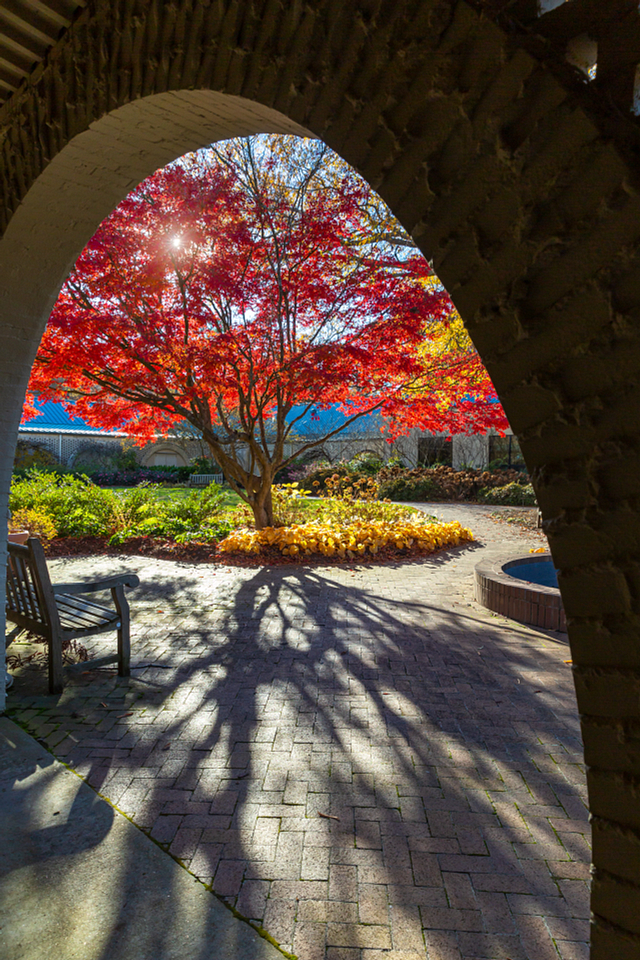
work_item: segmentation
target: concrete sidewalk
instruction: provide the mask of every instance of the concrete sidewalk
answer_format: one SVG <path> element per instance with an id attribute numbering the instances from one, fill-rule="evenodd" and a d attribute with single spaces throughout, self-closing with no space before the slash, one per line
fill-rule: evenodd
<path id="1" fill-rule="evenodd" d="M 215 896 L 80 779 L 7 718 L 0 718 L 0 954 L 4 960 L 148 960 L 280 960 L 283 954 L 223 906 Z"/>

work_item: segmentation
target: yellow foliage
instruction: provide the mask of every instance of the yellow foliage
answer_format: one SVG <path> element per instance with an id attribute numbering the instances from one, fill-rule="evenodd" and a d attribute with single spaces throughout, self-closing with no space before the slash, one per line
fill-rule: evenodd
<path id="1" fill-rule="evenodd" d="M 46 541 L 53 539 L 57 536 L 57 530 L 54 521 L 44 508 L 38 506 L 33 508 L 23 508 L 15 511 L 9 523 L 9 529 L 12 531 L 28 531 L 30 536 L 34 536 Z"/>
<path id="2" fill-rule="evenodd" d="M 427 554 L 446 546 L 456 545 L 461 542 L 473 540 L 472 532 L 458 522 L 442 523 L 415 519 L 392 522 L 356 520 L 346 524 L 316 521 L 279 528 L 269 527 L 259 531 L 246 529 L 236 530 L 219 543 L 219 550 L 224 553 L 242 552 L 256 555 L 265 546 L 277 546 L 283 555 L 294 556 L 319 554 L 325 556 L 362 556 L 368 553 L 374 555 L 382 548 L 389 545 L 419 553 Z"/>

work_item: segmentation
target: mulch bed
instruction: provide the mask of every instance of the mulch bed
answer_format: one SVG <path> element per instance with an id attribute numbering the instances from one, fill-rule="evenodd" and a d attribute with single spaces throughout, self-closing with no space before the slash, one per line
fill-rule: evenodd
<path id="1" fill-rule="evenodd" d="M 194 564 L 202 563 L 241 567 L 251 567 L 287 565 L 333 565 L 374 564 L 423 560 L 433 554 L 412 552 L 389 546 L 383 548 L 374 556 L 368 554 L 361 557 L 326 557 L 322 555 L 292 557 L 283 555 L 277 547 L 266 547 L 258 554 L 225 554 L 218 553 L 215 544 L 178 544 L 173 541 L 149 537 L 134 538 L 118 545 L 112 545 L 104 538 L 87 536 L 58 538 L 48 542 L 44 547 L 47 558 L 83 557 L 101 555 L 134 555 Z"/>
<path id="2" fill-rule="evenodd" d="M 108 539 L 94 536 L 83 537 L 62 537 L 49 541 L 44 547 L 46 556 L 50 558 L 73 557 L 82 557 L 100 555 L 127 555 L 144 556 L 193 563 L 209 563 L 221 561 L 214 544 L 179 544 L 169 540 L 147 537 L 134 538 L 118 545 L 109 544 Z"/>
<path id="3" fill-rule="evenodd" d="M 489 514 L 489 519 L 495 522 L 518 526 L 526 530 L 538 532 L 537 521 L 537 508 L 513 508 L 500 512 L 496 511 Z"/>

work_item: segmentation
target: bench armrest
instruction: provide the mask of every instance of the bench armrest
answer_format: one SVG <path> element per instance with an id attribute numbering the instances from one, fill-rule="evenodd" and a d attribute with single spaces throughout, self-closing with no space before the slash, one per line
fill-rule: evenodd
<path id="1" fill-rule="evenodd" d="M 124 586 L 132 588 L 138 587 L 140 582 L 137 575 L 133 574 L 123 574 L 101 580 L 84 583 L 77 582 L 73 583 L 52 584 L 53 594 L 80 594 L 96 592 L 101 590 L 110 589 L 120 586 Z"/>

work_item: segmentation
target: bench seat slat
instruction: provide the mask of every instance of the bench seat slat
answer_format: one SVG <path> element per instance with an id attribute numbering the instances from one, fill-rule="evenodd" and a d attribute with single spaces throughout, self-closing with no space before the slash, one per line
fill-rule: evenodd
<path id="1" fill-rule="evenodd" d="M 112 622 L 99 625 L 95 625 L 83 627 L 75 625 L 67 629 L 61 626 L 61 634 L 65 640 L 71 640 L 80 639 L 112 631 L 116 628 L 116 624 Z"/>
<path id="2" fill-rule="evenodd" d="M 78 629 L 79 630 L 98 628 L 107 625 L 115 625 L 118 621 L 117 615 L 97 617 L 89 617 L 85 615 L 79 614 L 75 611 L 64 610 L 59 610 L 60 621 L 62 629 L 66 631 Z"/>
<path id="3" fill-rule="evenodd" d="M 81 619 L 73 615 L 67 615 L 63 614 L 60 619 L 61 623 L 61 628 L 66 632 L 77 630 L 94 629 L 98 629 L 104 627 L 114 628 L 117 621 L 113 618 L 96 619 L 92 621 Z"/>
<path id="4" fill-rule="evenodd" d="M 76 594 L 66 593 L 56 593 L 55 598 L 58 605 L 62 602 L 79 610 L 98 613 L 106 611 L 110 609 L 106 605 Z"/>
<path id="5" fill-rule="evenodd" d="M 94 603 L 79 601 L 76 597 L 65 594 L 56 595 L 56 606 L 60 612 L 65 611 L 77 614 L 78 616 L 87 618 L 88 620 L 99 619 L 106 617 L 113 619 L 118 619 L 114 611 L 104 606 Z"/>

